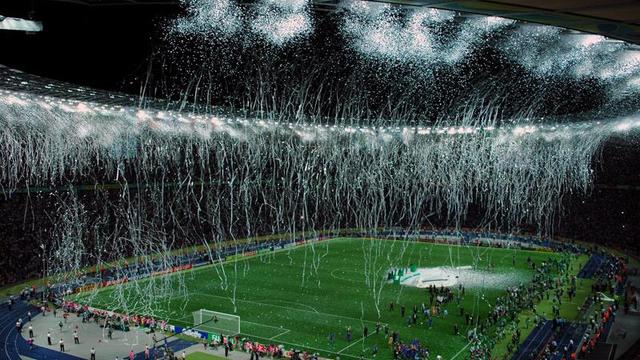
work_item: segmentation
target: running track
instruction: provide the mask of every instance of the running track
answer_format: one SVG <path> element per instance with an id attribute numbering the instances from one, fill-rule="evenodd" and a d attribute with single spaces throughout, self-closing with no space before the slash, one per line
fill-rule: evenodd
<path id="1" fill-rule="evenodd" d="M 512 360 L 521 360 L 530 359 L 532 354 L 537 355 L 550 339 L 553 334 L 552 325 L 552 321 L 543 321 L 545 322 L 540 322 L 519 348 L 512 358 Z"/>
<path id="2" fill-rule="evenodd" d="M 3 304 L 0 308 L 0 360 L 21 360 L 20 354 L 38 360 L 82 360 L 84 359 L 73 355 L 52 350 L 47 348 L 36 346 L 31 350 L 22 335 L 18 333 L 15 324 L 20 317 L 25 321 L 27 320 L 27 312 L 31 311 L 33 317 L 39 316 L 40 310 L 22 301 L 18 300 L 10 312 L 7 306 Z M 177 354 L 188 347 L 193 345 L 193 343 L 178 339 L 168 343 L 169 347 Z M 135 359 L 144 359 L 144 353 L 137 353 Z M 128 358 L 128 353 L 120 357 L 122 359 Z M 163 354 L 160 350 L 158 358 Z"/>
<path id="3" fill-rule="evenodd" d="M 24 355 L 34 359 L 61 360 L 81 360 L 81 358 L 71 355 L 36 346 L 31 351 L 26 341 L 18 332 L 15 325 L 17 319 L 22 318 L 25 322 L 27 319 L 27 312 L 31 310 L 32 316 L 36 316 L 40 313 L 38 309 L 22 301 L 17 301 L 10 312 L 4 304 L 0 313 L 0 359 L 5 360 L 21 360 L 20 355 Z"/>

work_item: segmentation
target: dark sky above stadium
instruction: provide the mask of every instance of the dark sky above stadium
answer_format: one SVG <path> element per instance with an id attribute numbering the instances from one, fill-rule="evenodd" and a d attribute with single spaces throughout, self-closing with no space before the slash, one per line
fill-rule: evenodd
<path id="1" fill-rule="evenodd" d="M 180 53 L 157 51 L 171 46 L 162 40 L 166 23 L 185 12 L 176 5 L 92 7 L 43 1 L 5 0 L 0 5 L 0 14 L 7 16 L 34 17 L 43 21 L 45 28 L 44 32 L 37 34 L 14 32 L 0 32 L 0 64 L 42 76 L 103 89 L 117 90 L 137 94 L 145 80 L 149 66 L 153 65 L 154 85 L 160 84 L 160 79 L 169 79 L 173 83 L 157 92 L 158 95 L 174 95 L 184 84 L 180 82 L 180 75 L 191 73 L 202 64 L 202 59 L 219 61 L 219 57 L 202 54 L 202 42 L 191 39 L 194 48 L 193 53 L 198 53 L 203 57 L 191 56 L 183 64 L 197 58 L 193 69 L 186 65 L 170 71 L 167 77 L 159 76 L 157 65 L 164 61 L 180 59 Z M 599 208 L 602 218 L 592 220 L 598 227 L 620 230 L 627 224 L 620 236 L 630 236 L 640 217 L 637 205 L 640 199 L 640 147 L 636 139 L 627 140 L 613 139 L 606 144 L 594 167 L 596 172 L 594 195 L 587 199 L 577 199 L 570 204 L 572 224 L 578 222 L 579 213 L 589 213 L 588 217 L 597 217 Z M 547 108 L 556 111 L 559 99 L 563 99 L 561 113 L 587 110 L 598 106 L 601 100 L 599 83 L 576 83 L 560 78 L 555 78 L 546 83 L 536 83 L 548 97 Z M 495 54 L 488 48 L 475 55 L 486 60 L 487 66 L 477 69 L 459 69 L 460 73 L 447 74 L 446 79 L 433 93 L 448 99 L 452 93 L 459 96 L 470 89 L 459 90 L 460 79 L 473 83 L 498 73 L 503 74 L 502 62 L 489 60 Z M 282 63 L 304 64 L 306 60 L 334 52 L 342 54 L 339 41 L 323 42 L 319 36 L 302 48 L 277 55 Z M 371 75 L 370 82 L 376 91 L 388 84 L 402 84 L 403 71 L 395 79 Z M 349 70 L 350 58 L 336 59 L 333 75 L 338 80 L 346 73 L 354 73 L 353 69 Z M 329 15 L 322 15 L 329 19 L 322 29 L 329 38 L 334 30 Z M 446 110 L 447 102 L 434 100 L 437 110 Z M 514 99 L 520 98 L 514 85 L 511 95 Z M 507 72 L 517 79 L 519 74 L 512 69 Z M 245 49 L 237 48 L 248 59 Z M 225 51 L 235 51 L 231 45 Z M 613 198 L 619 199 L 614 202 L 608 201 Z M 385 87 L 382 93 L 390 90 Z M 370 75 L 376 72 L 370 69 Z"/>

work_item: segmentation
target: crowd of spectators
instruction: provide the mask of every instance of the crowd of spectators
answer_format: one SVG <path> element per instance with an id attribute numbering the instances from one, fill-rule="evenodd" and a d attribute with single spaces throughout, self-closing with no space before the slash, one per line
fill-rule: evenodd
<path id="1" fill-rule="evenodd" d="M 43 251 L 40 245 L 48 245 L 48 239 L 50 239 L 53 226 L 52 220 L 55 207 L 53 202 L 48 194 L 40 194 L 34 193 L 29 196 L 25 194 L 17 194 L 0 198 L 0 247 L 4 256 L 0 270 L 0 287 L 17 283 L 23 280 L 42 277 L 43 273 Z"/>
<path id="2" fill-rule="evenodd" d="M 128 331 L 131 326 L 148 328 L 152 332 L 157 329 L 163 329 L 167 326 L 167 321 L 158 320 L 153 317 L 141 315 L 129 315 L 116 313 L 93 308 L 71 301 L 64 301 L 61 305 L 61 310 L 65 313 L 73 313 L 82 318 L 82 322 L 94 322 L 102 328 L 115 330 Z"/>
<path id="3" fill-rule="evenodd" d="M 419 339 L 414 339 L 409 343 L 405 343 L 399 340 L 394 343 L 394 359 L 429 359 L 431 355 L 429 348 L 426 344 L 421 343 Z"/>
<path id="4" fill-rule="evenodd" d="M 640 231 L 640 224 L 637 220 L 640 215 L 637 205 L 640 201 L 640 186 L 636 189 L 630 189 L 612 188 L 596 185 L 595 189 L 587 196 L 573 198 L 565 206 L 565 213 L 558 225 L 554 230 L 554 235 L 593 244 L 602 247 L 617 249 L 630 256 L 640 259 L 640 245 L 637 241 L 637 235 Z"/>
<path id="5" fill-rule="evenodd" d="M 536 271 L 531 282 L 508 288 L 505 296 L 498 298 L 492 312 L 481 326 L 481 333 L 490 326 L 496 325 L 496 338 L 487 340 L 484 349 L 476 358 L 486 358 L 495 344 L 495 340 L 504 338 L 507 334 L 511 334 L 511 338 L 507 348 L 509 354 L 517 349 L 521 341 L 521 336 L 518 315 L 525 310 L 533 311 L 533 326 L 547 318 L 551 318 L 553 322 L 553 330 L 557 329 L 564 322 L 560 317 L 558 306 L 561 302 L 565 287 L 569 284 L 575 284 L 575 278 L 568 276 L 569 264 L 569 257 L 563 257 L 559 259 L 550 259 L 538 265 L 528 259 L 529 266 Z M 538 313 L 535 304 L 543 299 L 550 300 L 555 304 L 552 308 L 552 314 Z M 530 323 L 525 325 L 529 327 Z"/>
<path id="6" fill-rule="evenodd" d="M 0 270 L 0 287 L 26 280 L 41 277 L 48 266 L 42 257 L 50 257 L 46 250 L 51 250 L 51 239 L 54 232 L 60 198 L 59 192 L 33 192 L 29 194 L 23 192 L 5 196 L 0 202 L 0 248 L 12 256 L 7 256 Z M 590 196 L 583 199 L 576 197 L 566 207 L 565 215 L 554 230 L 555 235 L 609 247 L 624 249 L 624 253 L 634 257 L 640 255 L 640 246 L 636 241 L 636 234 L 640 232 L 640 223 L 633 220 L 638 215 L 636 204 L 640 202 L 640 191 L 600 188 L 596 188 Z M 84 192 L 79 196 L 91 198 L 91 192 Z M 93 201 L 84 201 L 85 206 L 90 206 Z M 90 248 L 92 243 L 87 240 L 86 245 Z M 86 210 L 91 213 L 91 209 Z"/>
<path id="7" fill-rule="evenodd" d="M 627 279 L 628 273 L 626 262 L 621 258 L 603 255 L 604 261 L 595 273 L 593 277 L 595 281 L 592 287 L 593 292 L 604 292 L 612 294 L 622 294 Z"/>
<path id="8" fill-rule="evenodd" d="M 600 304 L 594 313 L 589 319 L 587 332 L 584 334 L 578 358 L 585 359 L 597 346 L 599 342 L 604 342 L 612 325 L 615 320 L 617 310 L 617 306 L 615 303 L 607 306 Z"/>

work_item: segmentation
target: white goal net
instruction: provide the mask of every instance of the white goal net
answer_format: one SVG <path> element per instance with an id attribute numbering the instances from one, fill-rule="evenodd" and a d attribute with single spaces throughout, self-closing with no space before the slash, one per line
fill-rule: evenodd
<path id="1" fill-rule="evenodd" d="M 194 329 L 207 332 L 218 333 L 225 335 L 233 335 L 240 334 L 240 316 L 203 309 L 193 312 L 194 322 Z"/>

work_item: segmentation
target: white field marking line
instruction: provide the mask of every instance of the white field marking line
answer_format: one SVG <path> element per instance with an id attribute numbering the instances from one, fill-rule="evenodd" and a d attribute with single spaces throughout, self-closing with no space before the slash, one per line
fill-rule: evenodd
<path id="1" fill-rule="evenodd" d="M 337 271 L 344 271 L 344 269 L 342 269 L 338 268 L 333 270 L 329 273 L 332 278 L 344 281 L 355 283 L 359 283 L 360 282 L 352 279 L 350 279 L 341 277 L 334 274 Z"/>
<path id="2" fill-rule="evenodd" d="M 371 333 L 366 336 L 368 337 L 362 337 L 358 340 L 350 344 L 344 348 L 337 352 L 337 354 L 341 354 L 342 352 L 355 345 L 361 341 L 362 341 L 371 336 L 375 333 L 373 332 L 371 332 Z"/>
<path id="3" fill-rule="evenodd" d="M 384 238 L 366 237 L 351 237 L 345 236 L 343 237 L 336 237 L 318 241 L 308 241 L 303 244 L 279 249 L 274 249 L 270 254 L 280 253 L 286 251 L 291 251 L 305 247 L 314 244 L 330 242 L 366 240 L 369 241 L 396 241 L 394 242 L 421 244 L 436 246 L 447 247 L 454 246 L 459 247 L 471 245 L 448 244 L 425 242 L 413 240 L 401 240 Z M 123 284 L 126 285 L 140 281 L 147 281 L 155 277 L 170 277 L 181 274 L 185 274 L 189 272 L 198 272 L 216 266 L 222 266 L 244 260 L 255 258 L 262 254 L 256 254 L 249 256 L 241 256 L 232 260 L 227 260 L 202 266 L 166 274 L 158 276 L 153 276 L 139 279 L 125 283 Z M 107 287 L 103 288 L 99 288 L 97 292 L 101 292 L 111 288 L 112 287 Z M 528 251 L 520 249 L 519 251 Z M 242 255 L 240 252 L 238 255 Z"/>
<path id="4" fill-rule="evenodd" d="M 329 240 L 364 240 L 393 241 L 405 243 L 423 244 L 428 245 L 443 247 L 451 247 L 460 248 L 464 247 L 475 248 L 484 248 L 496 250 L 511 250 L 513 249 L 495 247 L 493 246 L 481 246 L 470 244 L 461 244 L 453 243 L 449 244 L 432 242 L 428 241 L 412 240 L 404 240 L 384 238 L 368 237 L 340 237 Z M 518 252 L 531 253 L 538 253 L 542 252 L 538 250 L 517 249 Z M 555 252 L 551 252 L 548 254 L 558 254 Z"/>
<path id="5" fill-rule="evenodd" d="M 428 242 L 424 242 L 413 240 L 403 240 L 368 237 L 336 237 L 333 238 L 314 242 L 316 243 L 347 241 L 367 240 L 382 241 L 395 241 L 405 243 L 425 244 L 425 245 L 445 247 L 455 247 L 470 246 L 472 245 L 450 244 L 445 244 Z M 259 254 L 255 254 L 257 255 L 240 257 L 233 260 L 210 264 L 203 266 L 160 276 L 161 277 L 171 276 L 179 274 L 183 274 L 189 272 L 196 272 L 210 268 L 214 266 L 223 266 L 227 264 L 231 264 L 239 261 L 254 258 L 259 256 Z M 304 244 L 287 248 L 277 249 L 270 253 L 277 253 L 299 249 L 303 247 L 311 245 L 313 242 L 307 242 Z M 359 319 L 325 313 L 321 312 L 316 312 L 319 314 L 359 321 Z M 252 303 L 263 305 L 278 307 L 291 310 L 306 311 L 303 310 L 256 302 Z M 528 250 L 518 249 L 519 252 L 538 252 L 533 250 Z M 230 299 L 227 297 L 222 297 L 206 294 L 200 294 L 206 296 L 212 296 L 225 299 Z M 142 278 L 134 281 L 143 281 L 151 278 Z M 99 289 L 98 292 L 102 292 L 110 287 Z M 239 300 L 240 301 L 251 303 L 251 301 Z M 366 320 L 364 322 L 373 323 L 375 322 Z M 170 297 L 171 300 L 179 296 Z M 328 351 L 321 349 L 317 349 L 315 350 Z"/>
<path id="6" fill-rule="evenodd" d="M 204 327 L 197 326 L 193 325 L 191 325 L 192 322 L 193 324 L 193 317 L 184 316 L 179 318 L 175 318 L 171 317 L 167 318 L 168 324 L 172 321 L 176 321 L 183 322 L 188 324 L 191 324 L 186 327 L 191 328 L 193 329 L 206 331 L 209 332 L 213 332 L 209 330 L 202 330 L 204 329 Z M 210 327 L 213 328 L 217 331 L 222 332 L 227 332 L 223 329 L 221 328 L 216 328 L 212 326 Z M 278 327 L 277 329 L 282 329 Z M 263 324 L 258 324 L 261 325 Z"/>
<path id="7" fill-rule="evenodd" d="M 421 244 L 433 246 L 448 247 L 468 247 L 473 245 L 451 244 L 446 244 L 431 242 L 425 242 L 417 240 L 403 240 L 383 238 L 367 237 L 351 237 L 346 236 L 342 237 L 338 237 L 317 241 L 309 241 L 304 244 L 286 248 L 276 249 L 270 253 L 272 254 L 299 249 L 310 245 L 313 243 L 322 243 L 329 242 L 366 240 L 369 241 L 396 241 L 394 242 Z M 167 274 L 156 277 L 169 277 L 190 272 L 198 272 L 216 266 L 222 266 L 240 261 L 254 258 L 259 256 L 260 254 L 249 256 L 244 256 L 231 260 L 226 260 L 222 262 L 215 263 Z M 126 285 L 140 281 L 148 281 L 154 277 L 147 277 L 124 283 Z M 113 287 L 108 287 L 104 288 L 99 288 L 96 293 L 97 294 L 112 288 Z M 517 250 L 521 252 L 527 252 L 538 253 L 539 251 L 519 249 Z"/>
<path id="8" fill-rule="evenodd" d="M 258 325 L 259 326 L 264 327 L 281 330 L 286 329 L 284 330 L 290 331 L 289 329 L 281 327 L 268 325 L 266 324 L 248 321 L 242 320 L 241 318 L 241 323 Z M 192 317 L 186 316 L 182 316 L 184 317 L 171 317 L 167 319 L 169 320 L 173 320 L 182 322 L 189 323 L 193 321 Z M 279 336 L 283 334 L 280 334 L 276 336 Z"/>
<path id="9" fill-rule="evenodd" d="M 279 302 L 298 305 L 305 307 L 316 313 L 319 313 L 319 311 L 313 307 L 299 302 L 289 301 L 277 299 L 267 299 L 262 301 L 267 301 L 267 303 L 272 302 Z"/>
<path id="10" fill-rule="evenodd" d="M 470 346 L 471 342 L 468 343 L 449 360 L 453 360 L 457 358 L 464 350 Z"/>
<path id="11" fill-rule="evenodd" d="M 263 254 L 257 254 L 249 256 L 241 256 L 232 260 L 227 260 L 210 264 L 179 271 L 156 276 L 152 276 L 138 279 L 118 285 L 128 285 L 140 281 L 147 281 L 154 278 L 170 277 L 181 274 L 185 274 L 189 272 L 198 272 L 216 266 L 222 266 L 235 263 L 242 260 L 246 260 L 255 258 Z M 303 244 L 279 249 L 275 249 L 268 254 L 281 253 L 279 252 L 290 251 L 311 245 L 313 243 L 319 243 L 332 242 L 335 240 L 351 241 L 359 238 L 339 237 L 317 241 L 309 241 Z M 112 288 L 112 286 L 99 288 L 96 294 Z M 373 239 L 376 240 L 385 240 L 383 239 Z M 236 255 L 243 255 L 240 253 Z"/>
<path id="12" fill-rule="evenodd" d="M 290 342 L 284 342 L 281 344 L 285 345 L 289 345 L 299 349 L 309 349 L 323 352 L 329 354 L 337 354 L 335 351 L 318 348 L 316 348 L 309 346 L 294 343 Z M 245 333 L 242 334 L 244 335 L 259 339 L 269 340 L 269 338 L 266 338 L 261 336 Z M 344 354 L 342 355 L 344 356 L 356 359 L 357 357 L 352 355 Z"/>
<path id="13" fill-rule="evenodd" d="M 175 320 L 183 322 L 193 322 L 193 317 L 191 317 L 184 315 L 186 316 L 181 317 L 177 318 L 179 317 L 173 318 L 175 317 L 169 317 L 168 320 Z M 185 321 L 186 318 L 189 321 Z"/>
<path id="14" fill-rule="evenodd" d="M 210 268 L 210 267 L 227 265 L 228 264 L 232 264 L 239 261 L 256 258 L 263 254 L 256 253 L 255 255 L 242 256 L 242 253 L 238 253 L 238 257 L 232 260 L 227 260 L 198 267 L 193 267 L 190 269 L 162 275 L 159 277 L 173 276 L 181 273 L 192 272 L 196 272 Z M 339 237 L 335 238 L 332 238 L 319 241 L 308 241 L 303 244 L 277 249 L 268 253 L 269 254 L 274 254 L 286 251 L 290 251 L 302 248 L 313 244 L 331 242 L 335 240 L 348 240 L 353 239 L 346 237 Z M 150 278 L 142 278 L 134 281 L 144 280 Z"/>
<path id="15" fill-rule="evenodd" d="M 315 312 L 309 310 L 297 309 L 284 306 L 277 305 L 264 303 L 248 300 L 236 299 L 236 301 L 254 304 L 267 306 L 280 308 L 288 310 L 305 312 L 318 314 L 319 315 L 324 315 L 329 317 L 333 317 L 345 319 L 352 320 L 356 322 L 364 322 L 374 324 L 377 322 L 366 320 L 358 319 L 350 317 L 320 312 L 315 313 Z M 226 297 L 208 294 L 199 293 L 195 292 L 193 296 L 199 296 L 197 295 L 216 298 L 230 300 L 230 298 Z"/>
<path id="16" fill-rule="evenodd" d="M 276 266 L 285 268 L 289 269 L 294 268 L 300 269 L 304 269 L 305 267 L 304 265 L 284 263 L 280 263 L 276 261 L 272 261 L 274 262 L 262 262 L 259 264 L 263 265 Z M 290 249 L 296 249 L 304 246 L 297 246 L 299 247 L 294 247 Z M 348 271 L 350 271 L 354 273 L 358 273 L 358 272 L 351 270 L 345 270 Z M 335 270 L 341 270 L 345 271 L 344 269 L 339 268 Z M 350 279 L 348 279 L 349 281 L 356 282 L 358 282 Z M 260 255 L 255 255 L 251 257 L 255 257 Z M 332 239 L 335 240 L 341 240 L 343 239 Z M 383 239 L 379 239 L 379 241 L 383 241 Z M 330 240 L 326 240 L 322 242 L 325 242 Z M 343 240 L 348 240 L 349 239 L 345 239 Z M 284 259 L 287 260 L 289 259 Z"/>
<path id="17" fill-rule="evenodd" d="M 290 330 L 289 329 L 285 329 L 285 331 L 270 338 L 269 340 L 273 340 L 278 337 L 286 334 L 290 332 Z"/>
<path id="18" fill-rule="evenodd" d="M 261 326 L 280 330 L 285 330 L 281 332 L 270 338 L 260 337 L 264 339 L 273 340 L 277 338 L 290 332 L 291 332 L 291 330 L 286 328 L 267 325 L 266 324 L 244 321 L 244 323 L 248 323 Z M 182 321 L 185 319 L 192 320 L 186 316 L 179 318 L 171 318 L 168 320 L 175 320 Z M 240 333 L 254 337 L 258 337 L 260 336 L 257 336 L 244 333 L 241 331 Z M 327 350 L 323 350 L 321 351 L 325 351 Z M 222 332 L 222 329 L 218 329 L 221 330 Z"/>
<path id="19" fill-rule="evenodd" d="M 266 327 L 274 329 L 288 329 L 286 328 L 275 326 L 267 325 L 262 323 L 258 323 L 254 322 L 246 321 L 241 320 L 241 323 L 245 323 L 257 325 L 259 326 Z"/>
<path id="20" fill-rule="evenodd" d="M 251 334 L 244 332 L 240 332 L 240 334 L 254 338 L 267 340 L 271 340 L 274 339 L 279 336 L 286 334 L 286 333 L 292 331 L 288 329 L 280 334 L 277 334 L 276 336 L 269 338 L 263 336 Z M 311 349 L 321 351 L 328 353 L 334 353 L 330 350 L 316 348 L 309 346 L 291 343 L 292 342 L 286 342 L 285 344 L 294 346 L 303 349 Z M 272 326 L 256 323 L 252 323 L 255 324 L 262 325 L 271 327 Z M 171 320 L 180 320 L 178 319 L 168 319 Z M 280 329 L 282 328 L 278 328 L 276 329 Z"/>
<path id="21" fill-rule="evenodd" d="M 273 337 L 269 338 L 262 336 L 246 333 L 241 331 L 241 334 L 251 337 L 263 339 L 268 340 L 272 340 L 287 333 L 291 331 L 289 329 L 271 326 L 260 323 L 245 321 L 247 323 L 255 324 L 267 327 L 281 329 L 287 329 L 282 333 L 278 334 Z M 286 344 L 295 346 L 296 347 L 304 349 L 311 349 L 333 354 L 339 354 L 343 351 L 363 340 L 362 338 L 357 341 L 349 345 L 338 352 L 337 353 L 331 350 L 316 348 L 309 346 L 286 342 Z M 180 318 L 170 318 L 167 320 L 175 320 L 182 321 L 185 319 L 191 320 L 190 317 L 185 316 Z M 340 317 L 342 316 L 322 313 L 318 313 L 321 314 Z M 374 331 L 367 336 L 367 338 L 376 333 Z M 346 356 L 355 358 L 356 357 L 347 354 Z M 365 322 L 369 322 L 371 321 L 365 320 L 361 320 Z M 387 325 L 389 324 L 383 323 L 380 324 Z M 208 295 L 211 296 L 218 297 L 213 295 Z"/>

